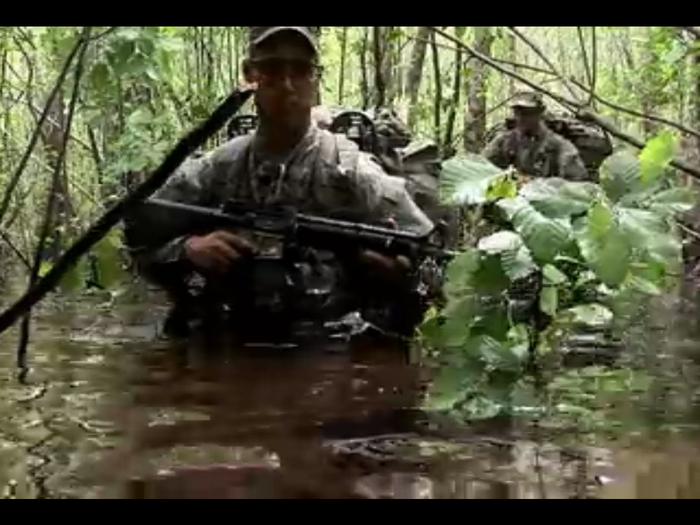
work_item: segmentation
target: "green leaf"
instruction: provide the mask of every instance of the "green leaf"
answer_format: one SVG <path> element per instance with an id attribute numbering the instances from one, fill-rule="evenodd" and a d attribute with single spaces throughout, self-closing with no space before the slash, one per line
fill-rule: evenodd
<path id="1" fill-rule="evenodd" d="M 477 155 L 468 155 L 450 159 L 443 163 L 440 182 L 440 192 L 442 200 L 447 204 L 464 205 L 474 205 L 488 202 L 487 194 L 492 184 L 505 172 L 484 158 Z"/>
<path id="2" fill-rule="evenodd" d="M 617 213 L 621 232 L 634 251 L 645 254 L 651 260 L 659 262 L 668 267 L 675 267 L 682 256 L 682 243 L 665 217 L 650 211 L 637 209 L 619 207 Z"/>
<path id="3" fill-rule="evenodd" d="M 551 218 L 566 218 L 584 213 L 588 210 L 591 204 L 602 196 L 601 188 L 592 183 L 584 182 L 573 182 L 555 178 L 537 178 L 525 185 L 520 191 L 520 196 L 528 200 L 533 207 L 543 214 Z"/>
<path id="4" fill-rule="evenodd" d="M 445 291 L 448 296 L 460 294 L 471 289 L 474 275 L 479 268 L 480 264 L 480 255 L 478 251 L 473 249 L 469 249 L 455 256 L 446 269 L 446 282 Z"/>
<path id="5" fill-rule="evenodd" d="M 521 197 L 513 199 L 503 199 L 496 204 L 506 213 L 508 218 L 524 241 L 527 247 L 538 262 L 543 263 L 551 262 L 558 254 L 564 250 L 571 240 L 571 224 L 565 220 L 548 218 L 534 208 L 528 201 Z"/>
<path id="6" fill-rule="evenodd" d="M 39 265 L 38 277 L 42 278 L 52 269 L 53 265 L 50 261 L 44 261 Z"/>
<path id="7" fill-rule="evenodd" d="M 568 309 L 566 313 L 572 314 L 574 323 L 584 324 L 590 326 L 603 326 L 609 324 L 613 318 L 613 312 L 604 306 L 599 304 L 587 304 L 585 305 L 581 305 Z"/>
<path id="8" fill-rule="evenodd" d="M 118 283 L 120 279 L 124 274 L 121 264 L 121 256 L 119 250 L 119 239 L 113 232 L 96 245 L 94 252 L 97 259 L 97 264 L 100 284 L 107 289 L 111 288 Z"/>
<path id="9" fill-rule="evenodd" d="M 556 315 L 558 308 L 558 288 L 555 286 L 544 286 L 542 289 L 539 302 L 540 310 L 546 314 L 553 317 Z"/>
<path id="10" fill-rule="evenodd" d="M 696 199 L 694 193 L 689 188 L 683 187 L 677 187 L 654 193 L 645 204 L 644 207 L 660 215 L 673 215 L 690 211 L 696 205 Z"/>
<path id="11" fill-rule="evenodd" d="M 614 154 L 607 158 L 600 167 L 600 182 L 607 196 L 613 201 L 618 201 L 621 197 L 634 191 L 639 185 L 640 174 L 639 159 L 630 151 L 625 150 Z"/>
<path id="12" fill-rule="evenodd" d="M 657 180 L 664 172 L 667 169 L 675 154 L 675 136 L 669 131 L 663 131 L 649 141 L 639 155 L 639 159 L 640 177 L 643 184 L 648 184 Z"/>
<path id="13" fill-rule="evenodd" d="M 552 285 L 560 285 L 569 281 L 568 277 L 555 266 L 550 264 L 548 264 L 543 267 L 543 275 L 545 284 Z"/>
<path id="14" fill-rule="evenodd" d="M 659 296 L 662 294 L 662 290 L 653 282 L 638 276 L 634 275 L 630 275 L 629 279 L 626 284 L 633 290 L 649 295 L 654 296 Z"/>
<path id="15" fill-rule="evenodd" d="M 109 65 L 103 62 L 97 62 L 92 68 L 89 75 L 90 81 L 94 90 L 99 91 L 104 91 L 110 89 L 111 85 L 111 80 L 113 77 Z"/>
<path id="16" fill-rule="evenodd" d="M 78 262 L 71 267 L 64 275 L 61 281 L 60 286 L 61 290 L 68 293 L 72 293 L 80 290 L 85 282 L 86 261 L 85 257 L 81 257 Z"/>
<path id="17" fill-rule="evenodd" d="M 496 255 L 482 254 L 481 259 L 480 266 L 474 274 L 473 284 L 472 285 L 474 290 L 483 296 L 498 296 L 510 286 L 511 282 L 503 266 L 500 256 Z"/>
<path id="18" fill-rule="evenodd" d="M 439 335 L 436 340 L 433 340 L 436 346 L 440 346 L 444 348 L 459 348 L 464 347 L 471 335 L 471 324 L 476 313 L 475 300 L 471 295 L 450 301 L 446 307 L 444 312 L 445 320 L 440 328 Z"/>
<path id="19" fill-rule="evenodd" d="M 514 198 L 518 193 L 518 188 L 516 180 L 511 173 L 504 173 L 493 181 L 489 186 L 486 193 L 486 199 L 489 201 L 494 201 L 503 198 Z"/>
<path id="20" fill-rule="evenodd" d="M 537 270 L 537 266 L 533 260 L 529 251 L 522 239 L 517 233 L 509 231 L 501 231 L 480 240 L 478 245 L 478 249 L 490 255 L 498 255 L 501 259 L 503 269 L 508 277 L 512 280 L 520 279 L 528 276 Z"/>
<path id="21" fill-rule="evenodd" d="M 456 404 L 462 400 L 464 396 L 465 376 L 463 368 L 452 363 L 448 363 L 439 370 L 434 379 L 428 396 L 425 402 L 425 407 L 428 409 L 441 411 L 446 410 L 451 410 Z"/>
<path id="22" fill-rule="evenodd" d="M 587 217 L 577 220 L 574 226 L 575 238 L 581 254 L 591 270 L 607 285 L 613 287 L 619 286 L 626 278 L 631 260 L 632 250 L 629 241 L 625 236 L 614 220 L 612 210 L 602 203 L 598 203 L 589 210 Z"/>
<path id="23" fill-rule="evenodd" d="M 524 324 L 518 324 L 511 328 L 508 333 L 509 349 L 512 354 L 521 362 L 525 361 L 529 356 L 530 335 L 528 326 Z"/>

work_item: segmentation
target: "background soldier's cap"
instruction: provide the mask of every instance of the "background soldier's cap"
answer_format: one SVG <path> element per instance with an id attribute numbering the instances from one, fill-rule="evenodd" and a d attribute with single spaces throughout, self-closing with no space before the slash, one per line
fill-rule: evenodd
<path id="1" fill-rule="evenodd" d="M 510 104 L 510 108 L 520 108 L 539 109 L 544 110 L 545 106 L 544 102 L 540 94 L 535 92 L 526 91 L 515 94 Z"/>
<path id="2" fill-rule="evenodd" d="M 254 48 L 271 37 L 285 31 L 290 31 L 295 32 L 305 38 L 311 46 L 316 54 L 318 54 L 318 41 L 316 33 L 312 27 L 282 26 L 278 27 L 249 27 L 249 40 L 250 48 Z"/>

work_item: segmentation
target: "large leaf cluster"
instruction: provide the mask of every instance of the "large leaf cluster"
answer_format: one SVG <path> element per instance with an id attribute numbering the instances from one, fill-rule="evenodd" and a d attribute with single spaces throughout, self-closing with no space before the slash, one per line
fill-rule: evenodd
<path id="1" fill-rule="evenodd" d="M 563 338 L 567 331 L 581 325 L 606 326 L 624 311 L 624 302 L 662 293 L 679 271 L 681 260 L 681 244 L 675 223 L 675 214 L 689 210 L 693 203 L 693 193 L 678 184 L 668 168 L 674 153 L 674 138 L 669 134 L 662 134 L 650 141 L 638 156 L 626 150 L 615 153 L 601 167 L 600 184 L 567 181 L 562 179 L 534 179 L 523 183 L 512 170 L 501 170 L 482 158 L 473 155 L 451 159 L 444 165 L 442 198 L 451 205 L 487 207 L 500 218 L 497 228 L 464 250 L 450 265 L 446 286 L 447 304 L 443 311 L 428 318 L 422 332 L 426 343 L 440 350 L 443 366 L 430 398 L 434 407 L 452 407 L 470 397 L 477 385 L 481 388 L 485 375 L 504 381 L 504 373 L 511 379 L 510 387 L 521 377 L 527 358 L 529 325 L 513 314 L 512 290 L 517 283 L 538 282 L 536 302 L 539 312 L 551 318 L 551 333 Z M 552 341 L 544 339 L 542 349 L 552 348 Z"/>

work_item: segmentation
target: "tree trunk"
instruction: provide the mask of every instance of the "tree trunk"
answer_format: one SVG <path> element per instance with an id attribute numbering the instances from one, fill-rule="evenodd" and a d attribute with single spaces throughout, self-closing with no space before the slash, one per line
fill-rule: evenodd
<path id="1" fill-rule="evenodd" d="M 369 43 L 370 38 L 369 33 L 369 27 L 363 27 L 363 33 L 359 59 L 360 59 L 361 79 L 362 105 L 362 110 L 367 110 L 371 104 L 371 95 L 369 85 L 369 67 L 368 65 Z"/>
<path id="2" fill-rule="evenodd" d="M 409 103 L 408 124 L 411 129 L 415 126 L 418 115 L 417 108 L 423 72 L 428 41 L 431 33 L 429 27 L 419 27 L 417 33 L 417 38 L 412 50 L 409 68 L 407 72 L 405 96 L 409 99 Z"/>
<path id="3" fill-rule="evenodd" d="M 385 53 L 386 47 L 383 43 L 384 36 L 387 28 L 377 26 L 373 26 L 373 54 L 374 76 L 374 110 L 385 107 L 387 100 L 387 85 L 386 68 L 385 64 L 386 60 L 386 55 Z"/>
<path id="4" fill-rule="evenodd" d="M 452 98 L 449 106 L 443 144 L 440 145 L 440 150 L 442 154 L 448 157 L 452 157 L 456 152 L 454 146 L 454 131 L 457 112 L 461 99 L 464 58 L 462 48 L 458 47 L 455 52 L 455 70 L 453 80 L 453 85 Z M 455 38 L 462 40 L 466 27 L 455 27 Z"/>
<path id="5" fill-rule="evenodd" d="M 59 95 L 51 106 L 49 117 L 43 127 L 41 135 L 46 155 L 47 164 L 50 168 L 49 173 L 53 173 L 58 167 L 66 133 L 66 109 L 63 98 Z M 42 258 L 47 261 L 54 261 L 61 255 L 63 243 L 62 226 L 67 224 L 70 217 L 70 200 L 68 184 L 65 171 L 62 169 L 58 179 L 56 190 L 57 195 L 53 215 L 50 219 L 52 225 L 51 229 L 53 233 L 47 241 L 46 248 Z"/>
<path id="6" fill-rule="evenodd" d="M 472 72 L 467 88 L 467 105 L 464 124 L 464 145 L 465 151 L 475 153 L 480 151 L 484 146 L 484 139 L 486 131 L 487 101 L 486 87 L 487 71 L 484 63 L 480 61 L 474 61 Z M 486 56 L 490 56 L 494 38 L 490 27 L 480 27 L 474 27 L 475 49 Z"/>
<path id="7" fill-rule="evenodd" d="M 344 102 L 345 78 L 347 63 L 347 55 L 348 33 L 348 27 L 342 27 L 341 38 L 341 47 L 340 68 L 338 90 L 338 94 L 337 96 L 339 105 L 342 106 Z"/>

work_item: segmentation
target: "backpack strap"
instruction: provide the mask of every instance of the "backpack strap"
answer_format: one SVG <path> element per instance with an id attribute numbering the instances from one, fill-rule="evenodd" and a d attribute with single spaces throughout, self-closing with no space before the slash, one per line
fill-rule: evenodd
<path id="1" fill-rule="evenodd" d="M 319 208 L 318 212 L 325 213 L 329 211 L 338 211 L 338 207 L 351 206 L 353 197 L 353 180 L 357 171 L 361 153 L 358 146 L 342 135 L 332 133 L 321 129 L 319 144 L 319 149 L 313 175 L 311 179 L 311 190 L 315 195 L 314 201 Z"/>
<path id="2" fill-rule="evenodd" d="M 334 134 L 326 131 L 322 131 L 320 136 L 319 153 L 317 157 L 315 178 L 318 183 L 323 184 L 327 184 L 331 183 L 330 178 L 351 176 L 356 172 L 361 153 L 357 145 L 341 134 Z"/>
<path id="3" fill-rule="evenodd" d="M 250 176 L 249 172 L 250 162 L 250 152 L 253 139 L 252 135 L 248 134 L 234 138 L 218 148 L 213 155 L 212 161 L 224 167 L 219 173 L 221 173 L 222 179 L 218 181 L 214 188 L 216 194 L 211 197 L 218 199 L 223 195 L 235 195 L 239 197 L 250 196 Z"/>

